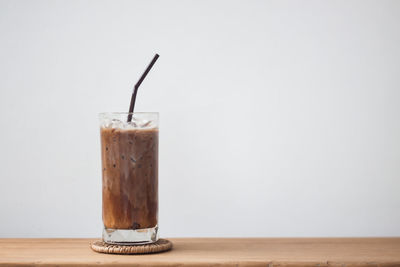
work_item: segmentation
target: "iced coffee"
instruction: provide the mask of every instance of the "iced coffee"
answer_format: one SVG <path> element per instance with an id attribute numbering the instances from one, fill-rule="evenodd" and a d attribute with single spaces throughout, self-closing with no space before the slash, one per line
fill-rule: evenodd
<path id="1" fill-rule="evenodd" d="M 110 113 L 100 115 L 101 154 L 102 160 L 102 213 L 104 226 L 103 239 L 106 243 L 142 244 L 155 242 L 158 238 L 158 134 L 158 113 L 134 113 L 130 122 L 127 121 L 128 113 Z"/>

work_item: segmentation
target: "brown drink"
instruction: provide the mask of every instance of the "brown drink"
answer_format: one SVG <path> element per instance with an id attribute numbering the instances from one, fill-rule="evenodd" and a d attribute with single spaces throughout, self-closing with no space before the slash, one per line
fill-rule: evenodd
<path id="1" fill-rule="evenodd" d="M 103 220 L 105 229 L 103 236 L 104 241 L 110 243 L 149 243 L 157 241 L 158 205 L 158 124 L 156 112 L 135 114 L 131 123 L 125 122 L 126 114 L 114 114 L 110 117 L 120 116 L 124 117 L 103 122 L 100 130 L 101 138 L 102 172 Z M 147 116 L 150 120 L 142 118 Z"/>

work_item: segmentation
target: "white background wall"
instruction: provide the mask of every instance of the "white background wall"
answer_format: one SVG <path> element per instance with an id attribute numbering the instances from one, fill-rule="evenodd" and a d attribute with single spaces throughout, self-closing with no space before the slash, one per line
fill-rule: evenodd
<path id="1" fill-rule="evenodd" d="M 97 114 L 103 111 L 127 111 L 133 85 L 156 51 L 162 56 L 139 90 L 136 111 L 160 111 L 160 227 L 162 236 L 400 236 L 400 1 L 394 1 L 125 1 L 16 1 L 0 0 L 0 237 L 95 237 L 101 234 L 101 181 L 100 148 Z"/>

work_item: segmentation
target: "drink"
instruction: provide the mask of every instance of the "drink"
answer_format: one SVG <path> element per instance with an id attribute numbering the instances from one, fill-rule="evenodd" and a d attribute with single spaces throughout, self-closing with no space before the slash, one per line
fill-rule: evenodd
<path id="1" fill-rule="evenodd" d="M 101 115 L 100 119 L 101 123 L 101 145 L 103 182 L 102 186 L 103 206 L 103 221 L 104 225 L 103 240 L 108 243 L 139 244 L 156 242 L 158 237 L 158 113 L 135 113 L 131 122 L 126 122 L 128 113 L 110 113 Z"/>

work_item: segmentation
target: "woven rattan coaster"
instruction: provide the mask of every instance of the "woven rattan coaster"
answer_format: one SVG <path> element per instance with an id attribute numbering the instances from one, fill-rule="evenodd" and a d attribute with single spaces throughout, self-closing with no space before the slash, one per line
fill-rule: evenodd
<path id="1" fill-rule="evenodd" d="M 173 247 L 172 242 L 166 239 L 160 239 L 156 242 L 151 244 L 137 245 L 120 245 L 108 244 L 102 241 L 96 241 L 91 244 L 91 249 L 95 251 L 100 253 L 115 254 L 139 254 L 158 253 L 170 250 Z"/>

